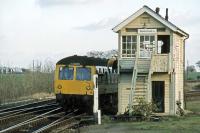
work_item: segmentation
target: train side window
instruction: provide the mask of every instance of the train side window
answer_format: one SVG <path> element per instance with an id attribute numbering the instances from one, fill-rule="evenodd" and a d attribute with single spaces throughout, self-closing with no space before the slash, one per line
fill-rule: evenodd
<path id="1" fill-rule="evenodd" d="M 73 68 L 65 67 L 60 67 L 59 72 L 59 79 L 62 80 L 73 80 L 74 74 L 74 69 Z"/>
<path id="2" fill-rule="evenodd" d="M 87 81 L 91 80 L 91 69 L 89 68 L 76 68 L 76 80 L 89 80 Z"/>
<path id="3" fill-rule="evenodd" d="M 102 72 L 100 67 L 99 70 L 99 74 L 103 73 Z"/>

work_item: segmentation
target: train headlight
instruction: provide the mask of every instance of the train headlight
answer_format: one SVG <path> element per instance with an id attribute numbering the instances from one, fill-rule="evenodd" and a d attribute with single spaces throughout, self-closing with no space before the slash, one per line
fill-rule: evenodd
<path id="1" fill-rule="evenodd" d="M 90 90 L 92 88 L 90 86 L 86 86 L 86 90 Z"/>
<path id="2" fill-rule="evenodd" d="M 62 89 L 62 85 L 59 84 L 57 87 L 58 89 Z"/>

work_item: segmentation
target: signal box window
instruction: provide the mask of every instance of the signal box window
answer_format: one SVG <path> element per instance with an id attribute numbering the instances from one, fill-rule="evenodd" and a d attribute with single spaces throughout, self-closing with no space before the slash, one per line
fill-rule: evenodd
<path id="1" fill-rule="evenodd" d="M 135 57 L 136 48 L 137 42 L 137 36 L 132 36 L 134 35 L 130 36 L 132 35 L 128 36 L 122 36 L 122 57 Z"/>
<path id="2" fill-rule="evenodd" d="M 153 35 L 149 36 L 150 35 L 146 35 L 144 36 L 140 36 L 140 57 L 150 57 L 154 47 L 155 47 L 155 37 Z"/>
<path id="3" fill-rule="evenodd" d="M 168 54 L 170 51 L 170 35 L 158 35 L 158 48 L 156 49 L 158 49 L 157 53 L 162 54 Z"/>
<path id="4" fill-rule="evenodd" d="M 89 80 L 87 81 L 91 80 L 91 69 L 89 68 L 76 68 L 76 80 Z"/>
<path id="5" fill-rule="evenodd" d="M 74 74 L 74 69 L 73 68 L 65 67 L 60 67 L 59 74 L 59 79 L 62 80 L 73 80 Z"/>

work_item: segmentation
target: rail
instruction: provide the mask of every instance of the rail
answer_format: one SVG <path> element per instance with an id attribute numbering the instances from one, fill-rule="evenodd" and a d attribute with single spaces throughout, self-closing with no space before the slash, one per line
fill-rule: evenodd
<path id="1" fill-rule="evenodd" d="M 36 114 L 38 114 L 42 112 L 46 112 L 53 109 L 54 108 L 56 107 L 49 107 L 51 108 L 45 107 L 47 108 L 38 108 L 38 110 L 36 110 L 30 111 L 32 110 L 26 111 L 21 111 L 14 113 L 1 117 L 0 118 L 0 122 L 1 126 L 4 125 L 9 126 L 10 121 L 17 119 L 18 120 L 22 118 L 31 118 Z M 36 109 L 35 107 L 34 109 Z"/>
<path id="2" fill-rule="evenodd" d="M 62 117 L 59 119 L 55 121 L 54 121 L 51 123 L 33 132 L 34 133 L 38 133 L 47 132 L 53 128 L 56 128 L 58 126 L 65 125 L 65 128 L 64 129 L 71 127 L 79 123 L 79 121 L 75 121 L 75 117 L 76 118 L 83 116 L 85 114 L 82 114 L 74 116 L 73 115 L 74 112 L 71 113 L 66 115 L 67 116 Z M 70 118 L 68 117 L 71 116 Z"/>
<path id="3" fill-rule="evenodd" d="M 50 99 L 52 100 L 45 100 L 31 103 L 26 104 L 13 107 L 10 107 L 6 108 L 5 106 L 5 109 L 1 109 L 0 112 L 10 111 L 11 110 L 24 109 L 24 108 L 36 106 L 45 104 L 46 103 L 51 103 L 51 102 L 55 103 L 56 100 L 54 99 Z"/>
<path id="4" fill-rule="evenodd" d="M 52 110 L 37 116 L 22 122 L 17 124 L 5 129 L 0 131 L 0 133 L 12 132 L 16 132 L 20 130 L 22 128 L 31 124 L 33 124 L 39 122 L 43 120 L 45 120 L 49 117 L 51 116 L 45 116 L 52 113 L 61 109 L 62 108 L 57 108 Z"/>
<path id="5" fill-rule="evenodd" d="M 74 110 L 70 112 L 66 112 L 60 107 L 57 104 L 49 102 L 51 103 L 46 103 L 42 105 L 38 104 L 38 106 L 34 104 L 34 107 L 30 107 L 31 104 L 27 106 L 19 106 L 5 109 L 1 110 L 0 114 L 0 133 L 15 132 L 32 132 L 37 133 L 54 131 L 61 131 L 65 130 L 69 128 L 76 128 L 82 125 L 84 125 L 85 120 L 81 119 L 85 117 L 85 113 L 81 114 L 78 110 Z M 91 120 L 95 121 L 94 120 L 93 116 L 90 116 L 90 122 Z"/>
<path id="6" fill-rule="evenodd" d="M 13 110 L 2 112 L 1 111 L 0 116 L 11 115 L 12 114 L 19 113 L 25 111 L 36 109 L 50 107 L 58 105 L 59 104 L 47 104 L 43 105 L 34 107 L 25 108 L 23 109 L 24 108 L 21 109 Z"/>

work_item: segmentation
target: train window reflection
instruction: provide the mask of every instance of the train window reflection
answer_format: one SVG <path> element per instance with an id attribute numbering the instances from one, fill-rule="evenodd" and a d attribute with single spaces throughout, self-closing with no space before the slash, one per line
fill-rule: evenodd
<path id="1" fill-rule="evenodd" d="M 91 80 L 91 69 L 89 68 L 76 68 L 76 80 Z"/>
<path id="2" fill-rule="evenodd" d="M 59 74 L 59 79 L 62 80 L 73 80 L 73 79 L 74 75 L 73 77 L 74 73 L 74 69 L 72 68 L 64 67 L 60 67 Z"/>

